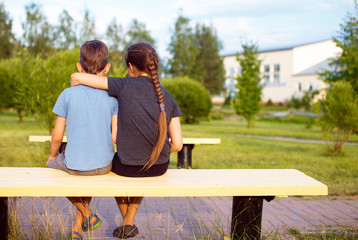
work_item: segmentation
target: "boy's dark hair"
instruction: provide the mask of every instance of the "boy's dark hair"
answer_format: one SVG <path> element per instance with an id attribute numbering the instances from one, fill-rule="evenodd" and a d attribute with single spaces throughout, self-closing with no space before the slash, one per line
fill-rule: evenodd
<path id="1" fill-rule="evenodd" d="M 95 74 L 101 72 L 106 66 L 108 62 L 108 49 L 106 45 L 102 42 L 98 40 L 93 40 L 85 42 L 81 47 L 80 52 L 80 63 L 83 69 L 86 73 Z"/>

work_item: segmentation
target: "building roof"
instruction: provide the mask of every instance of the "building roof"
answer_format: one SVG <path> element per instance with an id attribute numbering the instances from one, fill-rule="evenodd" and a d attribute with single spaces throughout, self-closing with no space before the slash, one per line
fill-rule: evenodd
<path id="1" fill-rule="evenodd" d="M 294 48 L 303 46 L 312 44 L 327 41 L 332 39 L 327 39 L 325 40 L 318 41 L 307 43 L 296 45 L 288 46 L 284 47 L 280 47 L 267 49 L 259 49 L 258 52 L 259 53 L 271 52 L 280 51 L 290 50 Z M 225 54 L 221 56 L 223 57 L 235 56 L 238 54 L 236 53 L 232 54 Z"/>
<path id="2" fill-rule="evenodd" d="M 327 59 L 323 61 L 304 70 L 296 74 L 294 74 L 295 76 L 310 75 L 314 75 L 322 72 L 327 70 L 329 71 L 333 71 L 335 70 L 335 66 L 334 65 L 330 65 L 330 62 L 333 60 L 331 59 Z"/>

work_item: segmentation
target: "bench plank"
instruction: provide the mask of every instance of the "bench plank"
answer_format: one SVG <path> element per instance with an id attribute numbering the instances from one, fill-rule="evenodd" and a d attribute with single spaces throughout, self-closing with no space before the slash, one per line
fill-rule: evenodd
<path id="1" fill-rule="evenodd" d="M 80 176 L 70 175 L 60 170 L 45 168 L 38 168 L 0 167 L 0 197 L 19 196 L 101 196 L 105 197 L 114 196 L 136 196 L 159 197 L 186 197 L 195 196 L 199 197 L 210 196 L 284 196 L 307 195 L 328 195 L 328 190 L 327 186 L 297 170 L 293 169 L 177 169 L 169 169 L 167 173 L 162 176 L 147 178 L 129 178 L 119 176 L 111 172 L 105 175 L 93 176 Z"/>
<path id="2" fill-rule="evenodd" d="M 206 144 L 219 144 L 221 143 L 221 139 L 219 138 L 183 138 L 183 144 L 193 144 L 197 145 Z M 39 136 L 31 135 L 33 136 L 29 136 L 29 142 L 51 142 L 51 136 Z M 63 142 L 67 142 L 67 137 L 65 136 L 64 135 Z"/>

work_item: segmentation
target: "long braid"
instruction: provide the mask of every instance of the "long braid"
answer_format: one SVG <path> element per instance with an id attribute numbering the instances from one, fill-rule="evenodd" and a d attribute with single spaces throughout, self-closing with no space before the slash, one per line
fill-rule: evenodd
<path id="1" fill-rule="evenodd" d="M 158 120 L 158 125 L 157 132 L 156 136 L 158 136 L 157 141 L 153 149 L 149 160 L 143 168 L 148 169 L 157 161 L 165 143 L 167 135 L 167 122 L 164 104 L 164 99 L 161 87 L 159 80 L 158 71 L 159 64 L 158 63 L 158 57 L 153 48 L 151 54 L 149 54 L 150 60 L 147 66 L 147 70 L 150 74 L 153 85 L 158 98 L 158 103 L 160 107 L 160 114 Z"/>

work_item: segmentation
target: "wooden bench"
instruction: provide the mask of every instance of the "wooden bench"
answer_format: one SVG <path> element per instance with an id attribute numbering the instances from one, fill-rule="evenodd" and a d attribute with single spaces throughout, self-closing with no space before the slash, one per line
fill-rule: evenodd
<path id="1" fill-rule="evenodd" d="M 119 176 L 111 172 L 105 175 L 93 176 L 75 176 L 56 169 L 42 168 L 0 167 L 0 239 L 7 239 L 8 219 L 7 197 L 16 197 L 85 196 L 101 197 L 122 196 L 169 197 L 200 197 L 223 196 L 233 196 L 231 231 L 232 239 L 241 239 L 246 233 L 250 239 L 260 239 L 263 199 L 271 200 L 276 196 L 287 196 L 328 195 L 327 186 L 295 169 L 184 169 L 169 169 L 167 173 L 160 177 L 144 178 L 129 178 Z"/>
<path id="2" fill-rule="evenodd" d="M 179 152 L 178 153 L 178 157 L 177 166 L 180 168 L 191 168 L 192 158 L 192 150 L 194 147 L 194 145 L 215 144 L 219 144 L 221 143 L 221 138 L 183 138 L 183 149 Z M 51 136 L 46 135 L 48 136 L 29 136 L 29 142 L 51 142 Z M 60 152 L 64 151 L 64 150 L 66 146 L 67 140 L 66 136 L 64 136 L 63 142 L 60 148 Z"/>

